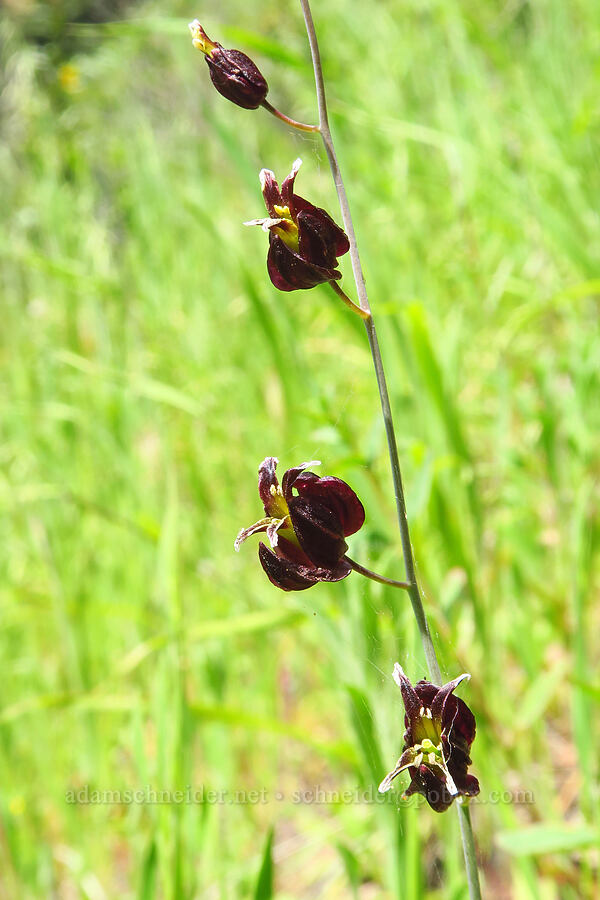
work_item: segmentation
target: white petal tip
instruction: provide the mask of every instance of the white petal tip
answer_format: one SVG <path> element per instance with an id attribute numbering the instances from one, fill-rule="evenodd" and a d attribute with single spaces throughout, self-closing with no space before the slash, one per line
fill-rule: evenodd
<path id="1" fill-rule="evenodd" d="M 273 171 L 265 168 L 262 168 L 259 173 L 259 178 L 261 189 L 263 189 L 267 178 L 269 175 L 275 181 L 275 176 Z"/>
<path id="2" fill-rule="evenodd" d="M 396 662 L 393 671 L 392 676 L 395 683 L 400 687 L 401 687 L 403 677 L 406 677 L 404 672 L 400 664 Z"/>

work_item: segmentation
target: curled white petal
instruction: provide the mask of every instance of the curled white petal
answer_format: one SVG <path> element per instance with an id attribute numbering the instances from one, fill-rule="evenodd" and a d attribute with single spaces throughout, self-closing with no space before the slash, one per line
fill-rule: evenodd
<path id="1" fill-rule="evenodd" d="M 259 219 L 252 220 L 242 223 L 246 226 L 251 226 L 260 225 L 263 231 L 268 232 L 270 227 L 284 223 L 286 220 L 279 218 L 263 218 Z"/>
<path id="2" fill-rule="evenodd" d="M 316 466 L 320 466 L 321 465 L 321 461 L 316 460 L 312 460 L 312 461 L 305 462 L 296 467 L 295 468 L 303 470 Z"/>
<path id="3" fill-rule="evenodd" d="M 392 780 L 388 774 L 378 787 L 378 793 L 386 793 L 391 789 L 392 785 Z"/>

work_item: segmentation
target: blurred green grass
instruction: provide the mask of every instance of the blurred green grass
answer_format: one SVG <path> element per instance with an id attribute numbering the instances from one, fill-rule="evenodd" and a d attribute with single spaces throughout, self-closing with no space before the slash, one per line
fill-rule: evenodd
<path id="1" fill-rule="evenodd" d="M 425 670 L 405 596 L 357 579 L 286 596 L 267 584 L 251 546 L 231 552 L 236 531 L 259 515 L 255 468 L 265 455 L 279 455 L 283 467 L 312 457 L 356 487 L 367 508 L 367 525 L 351 542 L 352 556 L 393 577 L 403 576 L 384 441 L 368 351 L 359 324 L 325 290 L 279 295 L 265 277 L 265 236 L 240 224 L 263 213 L 257 171 L 265 165 L 283 177 L 296 156 L 304 158 L 298 189 L 338 215 L 326 162 L 316 138 L 290 133 L 266 115 L 236 109 L 213 92 L 185 23 L 200 13 L 208 34 L 252 53 L 270 82 L 272 102 L 298 119 L 315 119 L 312 77 L 299 6 L 233 2 L 192 8 L 176 2 L 139 5 L 126 22 L 76 26 L 78 54 L 60 62 L 49 46 L 25 43 L 13 8 L 2 15 L 0 146 L 1 422 L 0 897 L 239 898 L 268 895 L 273 874 L 276 897 L 460 898 L 465 892 L 455 817 L 388 803 L 299 801 L 299 792 L 372 790 L 398 755 L 403 731 L 400 699 L 389 675 L 397 658 L 415 679 Z M 598 506 L 600 223 L 599 11 L 594 0 L 519 3 L 397 0 L 371 5 L 327 0 L 313 10 L 322 46 L 332 120 L 390 380 L 417 562 L 445 674 L 473 673 L 464 695 L 479 718 L 473 768 L 482 783 L 482 801 L 472 809 L 488 896 L 544 899 L 595 897 L 598 863 Z M 269 802 L 68 804 L 68 791 L 145 789 L 263 790 Z M 493 802 L 508 791 L 528 802 Z"/>

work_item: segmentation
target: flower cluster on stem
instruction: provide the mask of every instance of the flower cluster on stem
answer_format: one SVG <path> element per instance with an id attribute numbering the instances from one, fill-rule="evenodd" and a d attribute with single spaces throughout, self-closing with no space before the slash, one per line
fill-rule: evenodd
<path id="1" fill-rule="evenodd" d="M 435 811 L 443 812 L 457 799 L 470 900 L 481 898 L 473 833 L 466 801 L 479 792 L 478 780 L 467 772 L 470 748 L 475 736 L 475 719 L 467 705 L 453 694 L 457 686 L 469 676 L 464 674 L 442 686 L 440 669 L 422 601 L 412 549 L 391 408 L 381 354 L 362 269 L 348 201 L 330 129 L 318 43 L 309 0 L 300 0 L 309 40 L 315 78 L 319 116 L 319 125 L 305 125 L 280 112 L 267 99 L 268 83 L 256 65 L 242 51 L 226 49 L 209 39 L 197 19 L 190 26 L 194 46 L 204 54 L 213 84 L 219 93 L 243 109 L 263 108 L 295 129 L 320 133 L 338 195 L 344 228 L 340 228 L 326 211 L 297 195 L 293 187 L 300 163 L 297 159 L 280 188 L 271 170 L 262 169 L 260 179 L 268 216 L 244 224 L 261 226 L 269 237 L 267 270 L 274 287 L 285 292 L 309 289 L 326 282 L 346 305 L 363 319 L 374 365 L 388 445 L 406 577 L 406 582 L 395 582 L 371 572 L 348 558 L 346 539 L 362 526 L 365 515 L 361 502 L 345 481 L 329 476 L 319 478 L 306 463 L 286 471 L 280 486 L 275 474 L 276 458 L 267 456 L 259 469 L 259 492 L 266 516 L 240 532 L 235 543 L 236 549 L 254 533 L 265 532 L 271 546 L 259 545 L 259 560 L 271 583 L 285 591 L 306 589 L 322 581 L 339 581 L 354 571 L 381 582 L 406 589 L 411 602 L 432 681 L 420 681 L 413 686 L 397 663 L 393 675 L 401 690 L 405 709 L 404 747 L 395 768 L 381 781 L 380 790 L 386 792 L 400 773 L 407 769 L 411 779 L 405 794 L 422 793 Z M 338 257 L 350 254 L 358 302 L 353 301 L 339 284 Z"/>

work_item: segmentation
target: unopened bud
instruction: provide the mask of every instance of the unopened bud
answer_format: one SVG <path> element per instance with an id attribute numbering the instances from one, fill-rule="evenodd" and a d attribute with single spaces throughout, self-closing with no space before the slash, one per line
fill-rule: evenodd
<path id="1" fill-rule="evenodd" d="M 268 90 L 267 82 L 257 67 L 249 57 L 236 49 L 226 50 L 220 44 L 209 39 L 198 20 L 194 20 L 189 26 L 194 47 L 204 53 L 213 84 L 219 93 L 240 107 L 248 109 L 254 109 L 260 106 L 266 97 Z"/>

